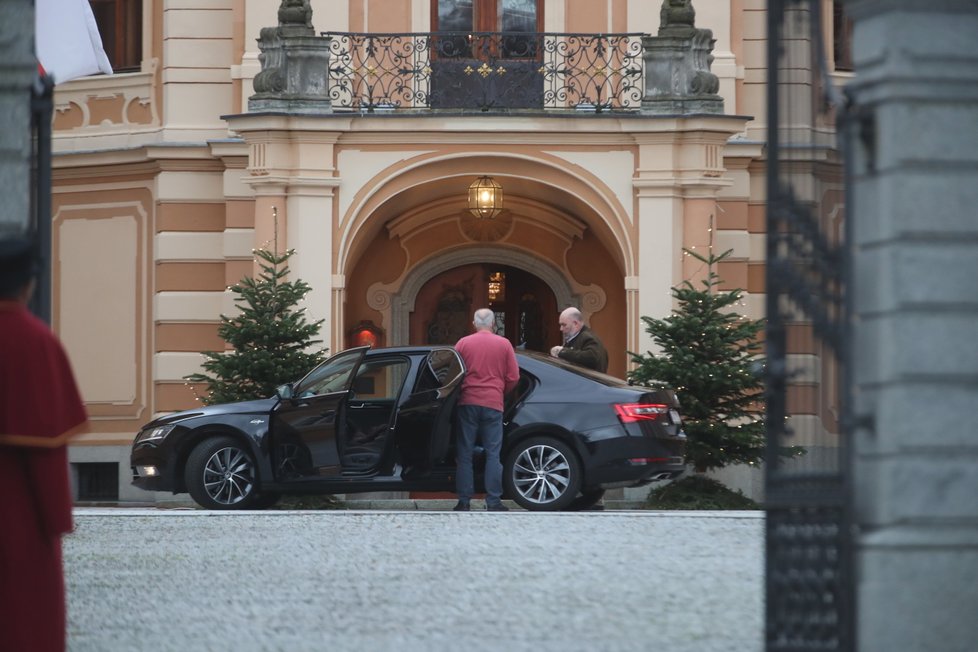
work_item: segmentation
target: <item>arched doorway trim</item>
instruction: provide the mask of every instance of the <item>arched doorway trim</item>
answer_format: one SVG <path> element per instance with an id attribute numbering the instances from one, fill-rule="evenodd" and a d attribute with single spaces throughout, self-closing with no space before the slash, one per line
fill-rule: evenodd
<path id="1" fill-rule="evenodd" d="M 418 263 L 408 272 L 399 285 L 375 284 L 368 290 L 368 305 L 383 314 L 386 328 L 393 346 L 408 344 L 409 315 L 414 309 L 417 296 L 424 284 L 440 273 L 467 264 L 490 262 L 517 268 L 537 276 L 551 288 L 555 295 L 558 307 L 579 306 L 586 317 L 603 308 L 606 302 L 606 293 L 597 285 L 582 286 L 568 282 L 569 274 L 537 258 L 530 252 L 495 246 L 480 246 L 457 249 L 438 254 Z"/>
<path id="2" fill-rule="evenodd" d="M 510 152 L 485 152 L 479 155 L 434 153 L 422 155 L 386 168 L 364 183 L 340 218 L 335 268 L 337 273 L 346 273 L 381 225 L 397 214 L 383 209 L 387 205 L 400 205 L 395 200 L 399 195 L 413 193 L 435 181 L 488 173 L 501 180 L 508 177 L 529 180 L 572 197 L 584 210 L 576 213 L 597 235 L 621 266 L 624 276 L 634 275 L 636 267 L 631 232 L 631 219 L 621 201 L 600 179 L 585 170 L 577 169 L 558 157 L 541 153 L 532 156 Z"/>

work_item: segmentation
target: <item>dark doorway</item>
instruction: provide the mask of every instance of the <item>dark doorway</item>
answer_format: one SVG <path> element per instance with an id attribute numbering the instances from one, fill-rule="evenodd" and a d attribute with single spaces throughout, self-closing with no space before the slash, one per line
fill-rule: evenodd
<path id="1" fill-rule="evenodd" d="M 417 295 L 414 311 L 411 315 L 409 336 L 411 344 L 455 344 L 459 338 L 472 332 L 472 315 L 477 308 L 489 307 L 496 313 L 497 331 L 515 345 L 542 352 L 560 343 L 560 333 L 557 324 L 558 315 L 556 298 L 551 288 L 537 276 L 518 268 L 487 263 L 480 263 L 457 267 L 435 276 L 424 285 Z"/>

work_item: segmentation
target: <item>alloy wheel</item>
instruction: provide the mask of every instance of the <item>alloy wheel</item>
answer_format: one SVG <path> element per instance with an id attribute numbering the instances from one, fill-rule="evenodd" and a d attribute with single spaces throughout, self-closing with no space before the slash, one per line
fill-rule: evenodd
<path id="1" fill-rule="evenodd" d="M 511 473 L 515 490 L 528 502 L 538 504 L 551 504 L 566 493 L 572 480 L 572 468 L 563 452 L 552 446 L 545 444 L 537 444 L 525 448 L 517 457 Z"/>
<path id="2" fill-rule="evenodd" d="M 225 447 L 216 451 L 208 458 L 203 471 L 203 484 L 208 496 L 217 503 L 230 506 L 238 503 L 252 495 L 255 487 L 255 467 L 249 456 L 239 448 L 233 447 Z"/>

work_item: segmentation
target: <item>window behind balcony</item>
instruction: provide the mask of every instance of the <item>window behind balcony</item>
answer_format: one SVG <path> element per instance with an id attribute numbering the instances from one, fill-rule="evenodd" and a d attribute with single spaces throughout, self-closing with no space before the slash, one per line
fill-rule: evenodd
<path id="1" fill-rule="evenodd" d="M 485 32 L 531 32 L 542 31 L 543 21 L 543 0 L 432 0 L 432 20 L 434 31 Z"/>
<path id="2" fill-rule="evenodd" d="M 479 108 L 483 110 L 511 108 L 537 108 L 542 105 L 543 81 L 540 62 L 542 48 L 543 0 L 431 0 L 431 18 L 434 35 L 430 43 L 432 66 L 430 104 L 433 108 Z"/>
<path id="3" fill-rule="evenodd" d="M 139 70 L 142 56 L 142 0 L 89 0 L 99 29 L 104 49 L 115 72 L 135 71 Z"/>
<path id="4" fill-rule="evenodd" d="M 503 37 L 500 52 L 496 53 L 504 58 L 532 58 L 536 56 L 535 48 L 536 40 L 532 38 L 519 38 L 516 34 L 529 34 L 542 31 L 543 20 L 542 0 L 432 0 L 432 23 L 435 32 L 504 32 L 510 35 Z M 443 51 L 442 56 L 480 57 L 478 52 L 473 53 L 470 44 L 461 39 L 445 40 L 453 52 Z"/>
<path id="5" fill-rule="evenodd" d="M 846 13 L 843 3 L 837 0 L 833 4 L 833 50 L 835 66 L 835 70 L 842 71 L 853 71 L 852 52 L 852 21 Z"/>

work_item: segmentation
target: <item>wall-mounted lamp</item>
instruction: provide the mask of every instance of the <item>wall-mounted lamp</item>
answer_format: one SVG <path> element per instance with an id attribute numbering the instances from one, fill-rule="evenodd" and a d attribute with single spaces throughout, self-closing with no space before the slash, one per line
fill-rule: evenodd
<path id="1" fill-rule="evenodd" d="M 487 219 L 496 217 L 502 210 L 502 204 L 503 194 L 501 185 L 489 176 L 481 176 L 469 186 L 468 201 L 468 208 L 475 217 Z"/>
<path id="2" fill-rule="evenodd" d="M 370 346 L 374 348 L 382 345 L 383 331 L 369 320 L 365 320 L 360 322 L 349 331 L 350 339 L 351 346 Z"/>

